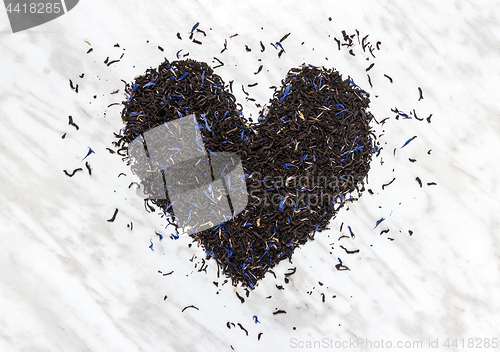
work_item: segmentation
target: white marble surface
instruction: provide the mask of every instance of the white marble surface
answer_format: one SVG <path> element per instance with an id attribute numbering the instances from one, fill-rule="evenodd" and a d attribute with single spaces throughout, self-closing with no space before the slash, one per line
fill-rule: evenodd
<path id="1" fill-rule="evenodd" d="M 500 259 L 498 163 L 500 128 L 498 91 L 500 23 L 497 1 L 373 1 L 245 2 L 215 1 L 111 1 L 82 0 L 70 13 L 41 26 L 12 35 L 5 11 L 0 11 L 1 82 L 0 195 L 0 351 L 232 351 L 270 351 L 323 350 L 295 347 L 295 343 L 327 339 L 337 343 L 362 338 L 373 342 L 422 341 L 426 351 L 430 340 L 439 339 L 440 350 L 468 350 L 442 346 L 447 338 L 500 338 Z M 223 285 L 212 260 L 206 272 L 197 272 L 204 253 L 185 235 L 178 240 L 170 239 L 163 218 L 145 211 L 141 200 L 127 187 L 132 179 L 126 164 L 106 150 L 121 125 L 119 106 L 106 107 L 123 99 L 123 79 L 129 81 L 149 67 L 158 65 L 165 56 L 172 61 L 180 48 L 191 58 L 212 63 L 214 55 L 227 64 L 216 71 L 225 81 L 234 80 L 236 98 L 244 105 L 246 116 L 259 114 L 256 106 L 245 101 L 240 85 L 258 82 L 258 87 L 248 88 L 256 100 L 265 104 L 270 97 L 269 85 L 278 85 L 289 69 L 305 63 L 335 67 L 371 92 L 373 99 L 371 110 L 378 120 L 389 117 L 380 140 L 385 149 L 374 162 L 368 179 L 375 195 L 366 194 L 348 210 L 342 210 L 332 222 L 332 230 L 322 233 L 295 253 L 292 264 L 283 261 L 276 270 L 277 279 L 268 275 L 241 305 L 230 284 Z M 338 50 L 333 37 L 340 38 L 342 29 L 353 34 L 355 30 L 382 44 L 371 73 L 374 89 L 369 89 L 364 69 L 369 65 L 359 46 L 354 47 L 355 57 Z M 393 107 L 409 113 L 413 108 L 421 118 L 433 113 L 432 123 L 394 119 Z M 188 33 L 197 21 L 208 36 L 197 35 L 204 45 L 189 43 Z M 290 31 L 290 37 L 283 43 L 287 52 L 280 59 L 270 44 Z M 96 152 L 87 158 L 93 168 L 92 178 L 86 173 L 83 159 L 89 146 Z M 346 235 L 350 224 L 357 237 L 338 240 L 340 223 Z M 284 272 L 297 266 L 297 273 L 284 285 Z M 351 271 L 335 271 L 338 256 Z M 336 350 L 375 350 L 364 345 L 344 347 Z M 85 169 L 70 179 L 61 170 Z M 241 323 L 249 335 L 237 326 L 228 330 L 226 322 Z M 107 66 L 102 61 L 117 59 L 124 52 L 121 62 Z M 401 145 L 414 134 L 419 137 L 401 150 Z M 381 185 L 395 177 L 396 181 L 382 192 Z M 78 95 L 69 86 L 69 79 L 79 85 Z M 67 125 L 70 114 L 81 129 Z M 340 246 L 361 251 L 349 256 Z M 118 207 L 116 222 L 106 222 Z M 420 176 L 425 186 L 420 189 L 414 177 Z M 374 230 L 375 222 L 383 216 L 387 219 Z M 272 315 L 275 309 L 284 309 L 288 314 Z M 424 100 L 418 101 L 418 87 L 422 87 Z M 259 40 L 266 44 L 266 52 L 260 53 Z M 265 69 L 255 76 L 260 59 Z M 225 38 L 229 49 L 220 55 Z M 155 230 L 166 236 L 160 243 Z M 393 85 L 383 74 L 393 77 Z"/>

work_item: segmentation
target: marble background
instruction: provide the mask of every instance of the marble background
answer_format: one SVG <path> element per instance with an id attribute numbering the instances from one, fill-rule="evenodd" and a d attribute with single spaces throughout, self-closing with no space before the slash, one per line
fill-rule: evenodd
<path id="1" fill-rule="evenodd" d="M 272 351 L 319 350 L 361 350 L 375 350 L 376 344 L 421 341 L 425 351 L 438 338 L 439 350 L 467 350 L 468 338 L 474 338 L 472 346 L 487 347 L 485 339 L 500 338 L 500 257 L 498 164 L 500 128 L 498 91 L 500 26 L 499 1 L 337 1 L 279 2 L 255 0 L 251 2 L 209 1 L 108 1 L 82 0 L 70 13 L 43 25 L 13 35 L 5 11 L 0 11 L 0 113 L 2 137 L 0 141 L 0 351 Z M 259 85 L 246 90 L 263 105 L 289 69 L 304 63 L 334 67 L 372 93 L 371 111 L 379 121 L 390 116 L 384 125 L 374 125 L 383 149 L 370 170 L 368 187 L 374 190 L 332 219 L 332 229 L 321 233 L 294 254 L 292 263 L 282 262 L 275 270 L 277 278 L 269 274 L 247 298 L 241 287 L 236 290 L 247 300 L 242 304 L 229 283 L 224 285 L 213 260 L 206 271 L 198 272 L 204 252 L 185 235 L 174 241 L 162 217 L 146 213 L 141 199 L 127 186 L 134 179 L 122 159 L 106 151 L 122 126 L 119 106 L 107 106 L 124 99 L 122 83 L 167 59 L 172 60 L 180 49 L 191 58 L 215 65 L 214 55 L 226 64 L 215 71 L 227 81 L 234 80 L 235 94 L 244 107 L 245 116 L 257 117 L 259 110 L 238 87 L 258 81 Z M 381 47 L 369 61 L 359 45 L 353 48 L 356 57 L 338 49 L 333 37 L 341 38 L 342 29 L 354 34 L 356 29 L 373 42 L 382 41 Z M 432 115 L 431 122 L 395 118 L 394 107 L 408 113 L 414 109 L 420 118 Z M 282 57 L 268 44 L 291 32 Z M 188 41 L 189 32 L 197 21 L 208 36 L 197 33 L 201 46 Z M 465 339 L 465 348 L 445 348 L 446 339 Z M 369 71 L 374 88 L 369 88 L 365 70 L 372 61 L 376 65 Z M 283 276 L 292 266 L 298 269 L 286 285 Z M 336 271 L 339 257 L 351 271 Z M 325 343 L 317 348 L 298 348 L 314 341 Z M 70 179 L 62 171 L 84 168 Z M 90 178 L 84 167 L 87 160 L 94 170 Z M 69 79 L 80 86 L 78 94 L 70 88 Z M 357 237 L 338 239 L 348 234 L 348 224 Z M 121 61 L 108 66 L 102 62 L 117 59 L 124 53 Z M 404 142 L 415 135 L 419 136 L 402 150 Z M 67 124 L 70 114 L 80 129 Z M 83 162 L 89 146 L 96 151 Z M 120 209 L 114 222 L 108 222 L 116 208 Z M 341 246 L 361 252 L 348 255 Z M 265 66 L 261 73 L 253 75 L 260 63 Z M 375 229 L 375 222 L 382 217 L 387 219 Z M 417 176 L 425 183 L 421 189 L 415 180 Z M 354 346 L 348 342 L 358 339 L 364 343 Z M 422 88 L 424 99 L 419 101 L 418 87 Z M 261 54 L 259 40 L 267 46 Z M 220 53 L 227 38 L 228 50 Z M 279 308 L 287 314 L 272 315 Z M 155 231 L 165 236 L 161 243 Z M 395 176 L 395 182 L 381 190 Z M 392 85 L 384 74 L 393 77 Z"/>

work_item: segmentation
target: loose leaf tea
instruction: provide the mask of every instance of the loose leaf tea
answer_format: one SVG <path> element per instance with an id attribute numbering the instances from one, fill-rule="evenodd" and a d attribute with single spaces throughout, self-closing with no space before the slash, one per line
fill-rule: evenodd
<path id="1" fill-rule="evenodd" d="M 151 68 L 126 87 L 128 98 L 123 104 L 122 119 L 125 125 L 118 137 L 118 154 L 126 156 L 133 172 L 139 175 L 147 175 L 149 164 L 128 154 L 129 146 L 149 130 L 169 122 L 194 115 L 209 156 L 215 156 L 219 153 L 233 153 L 240 157 L 247 190 L 247 204 L 244 210 L 213 227 L 189 234 L 205 249 L 207 256 L 215 259 L 225 275 L 231 278 L 234 285 L 240 283 L 251 288 L 272 268 L 282 260 L 291 257 L 295 249 L 314 237 L 315 233 L 326 229 L 330 220 L 344 204 L 350 193 L 364 190 L 363 184 L 369 170 L 374 147 L 374 135 L 369 125 L 373 117 L 367 110 L 370 101 L 369 94 L 356 85 L 352 79 L 343 79 L 337 70 L 307 65 L 291 69 L 279 87 L 275 89 L 273 97 L 260 113 L 259 122 L 249 123 L 242 115 L 242 108 L 221 78 L 205 63 L 189 60 L 170 62 L 166 60 L 156 69 Z M 145 200 L 156 205 L 175 220 L 176 213 L 168 196 Z M 152 178 L 143 177 L 141 181 L 143 188 L 151 191 L 154 187 Z M 194 201 L 191 216 L 196 214 L 198 206 Z M 162 152 L 170 153 L 169 146 L 164 144 Z M 340 263 L 337 270 L 349 270 Z M 214 201 L 210 194 L 204 195 Z"/>

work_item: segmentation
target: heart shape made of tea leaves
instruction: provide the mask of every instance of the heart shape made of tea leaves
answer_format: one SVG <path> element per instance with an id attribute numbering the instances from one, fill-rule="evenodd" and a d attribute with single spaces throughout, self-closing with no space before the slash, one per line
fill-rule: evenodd
<path id="1" fill-rule="evenodd" d="M 352 192 L 363 190 L 363 184 L 369 170 L 374 147 L 374 136 L 369 124 L 373 117 L 367 110 L 370 96 L 350 79 L 343 79 L 337 70 L 307 65 L 291 69 L 267 106 L 261 111 L 258 123 L 250 123 L 242 115 L 242 108 L 221 78 L 206 63 L 188 60 L 170 62 L 166 59 L 157 69 L 149 69 L 125 87 L 129 98 L 123 104 L 122 119 L 125 124 L 115 145 L 120 148 L 119 154 L 128 158 L 134 172 L 139 174 L 145 163 L 127 153 L 135 140 L 154 128 L 190 115 L 194 114 L 208 154 L 229 153 L 239 156 L 244 172 L 246 206 L 244 210 L 216 225 L 190 234 L 205 250 L 208 257 L 213 257 L 226 275 L 231 278 L 234 285 L 239 283 L 253 289 L 266 272 L 282 260 L 291 256 L 296 248 L 314 238 L 315 233 L 324 229 Z M 175 210 L 168 197 L 152 199 L 150 201 L 175 218 Z M 205 191 L 206 197 L 216 203 L 217 199 Z M 141 178 L 144 187 L 148 188 L 148 179 Z M 197 204 L 191 203 L 195 213 Z"/>

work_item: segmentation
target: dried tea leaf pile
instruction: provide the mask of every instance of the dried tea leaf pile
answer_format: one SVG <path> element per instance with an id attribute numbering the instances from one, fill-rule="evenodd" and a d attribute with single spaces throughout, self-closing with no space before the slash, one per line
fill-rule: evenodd
<path id="1" fill-rule="evenodd" d="M 154 127 L 195 113 L 206 149 L 210 153 L 226 152 L 239 154 L 245 174 L 248 199 L 247 208 L 233 218 L 212 228 L 191 235 L 203 246 L 208 256 L 214 258 L 223 271 L 232 281 L 253 288 L 269 269 L 282 260 L 291 256 L 296 248 L 314 237 L 315 233 L 326 228 L 328 223 L 352 192 L 362 190 L 364 180 L 369 170 L 374 144 L 374 137 L 369 125 L 373 117 L 368 111 L 369 95 L 350 80 L 344 80 L 336 70 L 304 65 L 290 70 L 266 108 L 261 111 L 258 123 L 250 124 L 242 115 L 242 109 L 221 78 L 205 63 L 189 60 L 169 62 L 165 60 L 157 69 L 149 69 L 125 88 L 129 96 L 123 104 L 122 118 L 125 124 L 119 137 L 120 154 L 125 156 L 132 141 Z M 171 211 L 169 199 L 156 199 L 151 201 L 166 212 Z M 145 165 L 129 157 L 129 161 L 135 173 L 140 174 Z M 148 179 L 143 179 L 143 186 L 148 189 Z"/>

